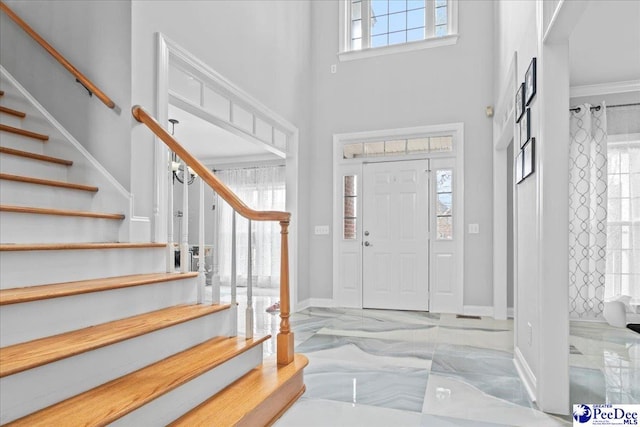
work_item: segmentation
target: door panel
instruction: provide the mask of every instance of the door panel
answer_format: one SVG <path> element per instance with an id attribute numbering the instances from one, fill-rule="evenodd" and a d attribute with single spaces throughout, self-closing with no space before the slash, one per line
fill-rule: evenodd
<path id="1" fill-rule="evenodd" d="M 405 161 L 363 164 L 363 173 L 363 307 L 368 308 L 400 309 L 409 310 L 427 310 L 429 291 L 429 222 L 428 217 L 429 185 L 428 160 Z"/>

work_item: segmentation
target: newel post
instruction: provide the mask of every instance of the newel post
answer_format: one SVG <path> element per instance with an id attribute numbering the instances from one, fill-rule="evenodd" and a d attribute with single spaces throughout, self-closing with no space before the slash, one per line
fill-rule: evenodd
<path id="1" fill-rule="evenodd" d="M 289 275 L 288 234 L 289 221 L 280 221 L 281 231 L 281 260 L 280 283 L 280 315 L 281 319 L 280 326 L 280 330 L 277 336 L 277 363 L 280 365 L 286 365 L 294 361 L 294 335 L 291 331 L 289 322 L 290 312 Z"/>

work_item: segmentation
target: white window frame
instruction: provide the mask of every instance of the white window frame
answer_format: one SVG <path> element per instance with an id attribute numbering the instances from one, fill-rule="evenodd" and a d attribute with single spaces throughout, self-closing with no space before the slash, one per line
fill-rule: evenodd
<path id="1" fill-rule="evenodd" d="M 368 47 L 369 33 L 369 26 L 363 18 L 362 32 L 363 48 L 359 50 L 351 50 L 351 0 L 340 0 L 339 7 L 339 40 L 338 57 L 340 61 L 347 61 L 402 52 L 406 52 L 456 44 L 458 39 L 458 0 L 448 0 L 447 12 L 449 35 L 435 37 L 433 33 L 434 29 L 432 14 L 426 13 L 426 28 L 427 34 L 425 40 L 414 41 L 372 48 Z M 370 16 L 370 2 L 363 0 L 362 16 Z M 426 0 L 426 10 L 433 10 L 435 0 Z"/>

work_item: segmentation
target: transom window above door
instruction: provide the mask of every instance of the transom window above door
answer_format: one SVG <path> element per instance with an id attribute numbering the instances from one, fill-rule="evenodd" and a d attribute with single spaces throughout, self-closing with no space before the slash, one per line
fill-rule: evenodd
<path id="1" fill-rule="evenodd" d="M 343 0 L 344 4 L 341 10 L 341 33 L 340 60 L 353 59 L 354 55 L 344 55 L 344 53 L 358 53 L 357 57 L 378 55 L 400 51 L 419 49 L 455 43 L 457 39 L 457 0 Z"/>

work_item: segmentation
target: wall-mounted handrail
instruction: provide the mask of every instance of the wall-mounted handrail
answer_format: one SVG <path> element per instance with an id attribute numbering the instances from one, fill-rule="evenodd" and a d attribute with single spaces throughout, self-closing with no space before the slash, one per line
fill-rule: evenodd
<path id="1" fill-rule="evenodd" d="M 90 93 L 94 94 L 108 107 L 112 109 L 115 107 L 115 103 L 102 91 L 98 87 L 79 71 L 53 47 L 36 32 L 11 9 L 7 6 L 4 2 L 0 1 L 0 9 L 50 54 L 80 82 Z"/>
<path id="2" fill-rule="evenodd" d="M 185 172 L 188 166 L 224 200 L 238 213 L 249 220 L 262 221 L 278 221 L 281 228 L 280 310 L 281 319 L 280 328 L 277 338 L 277 364 L 284 365 L 291 363 L 294 357 L 294 340 L 289 321 L 290 313 L 290 306 L 288 248 L 288 230 L 291 214 L 287 212 L 277 211 L 258 211 L 250 208 L 218 178 L 215 174 L 192 155 L 168 132 L 150 115 L 141 107 L 136 105 L 132 109 L 132 115 L 140 122 L 144 124 L 178 156 L 185 164 Z M 200 247 L 201 254 L 204 255 L 204 248 Z"/>

